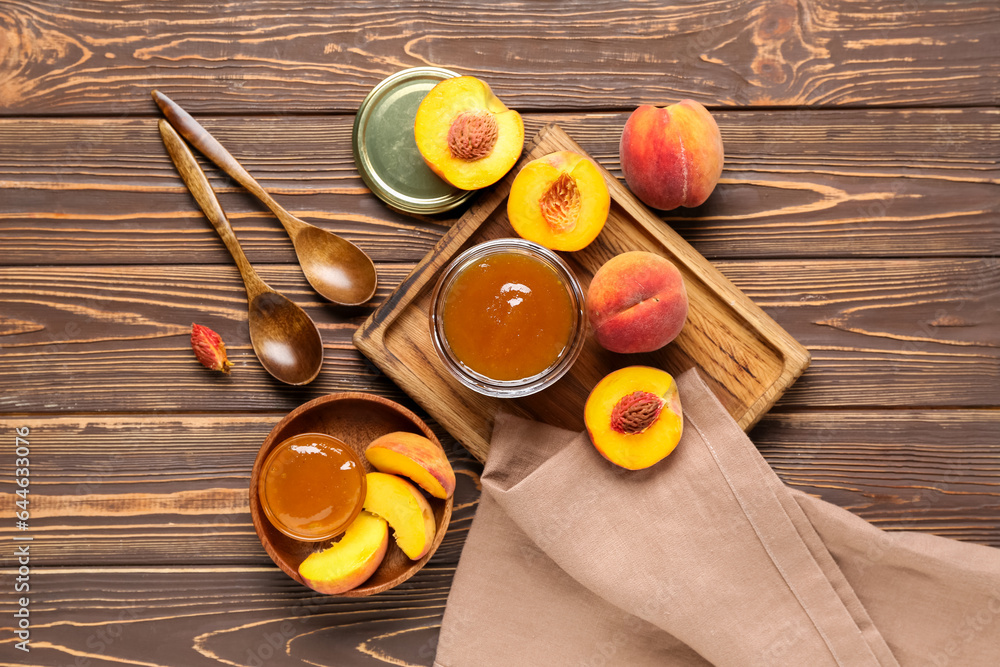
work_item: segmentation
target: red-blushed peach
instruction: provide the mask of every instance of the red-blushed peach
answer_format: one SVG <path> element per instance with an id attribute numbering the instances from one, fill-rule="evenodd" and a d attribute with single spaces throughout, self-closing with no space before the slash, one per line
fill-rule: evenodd
<path id="1" fill-rule="evenodd" d="M 698 206 L 705 202 L 714 189 L 721 175 L 724 158 L 722 138 L 716 121 L 704 106 L 694 100 L 684 100 L 662 109 L 647 105 L 639 106 L 627 120 L 620 140 L 620 157 L 622 170 L 627 184 L 634 194 L 648 206 L 663 210 Z"/>
<path id="2" fill-rule="evenodd" d="M 589 319 L 596 340 L 603 347 L 611 352 L 626 353 L 652 352 L 668 344 L 680 333 L 687 318 L 688 302 L 683 277 L 674 264 L 661 256 L 646 251 L 631 251 L 613 257 L 598 269 L 589 286 L 586 300 Z"/>
<path id="3" fill-rule="evenodd" d="M 434 514 L 428 502 L 419 490 L 403 478 L 388 473 L 374 472 L 367 475 L 367 492 L 364 504 L 364 509 L 386 520 L 393 531 L 397 545 L 412 560 L 419 560 L 428 552 L 433 544 L 436 528 Z"/>
<path id="4" fill-rule="evenodd" d="M 577 251 L 587 246 L 598 236 L 607 219 L 610 206 L 610 195 L 601 170 L 590 159 L 571 151 L 558 151 L 531 161 L 520 170 L 512 183 L 507 207 L 510 223 L 518 236 L 557 251 Z"/>
<path id="5" fill-rule="evenodd" d="M 298 570 L 306 585 L 320 593 L 337 594 L 353 589 L 368 579 L 382 562 L 388 547 L 388 526 L 384 519 L 362 511 L 338 542 L 323 551 L 312 553 L 300 564 Z"/>
<path id="6" fill-rule="evenodd" d="M 378 471 L 404 476 L 410 479 L 432 496 L 445 500 L 453 494 L 456 484 L 455 473 L 443 450 L 438 444 L 419 434 L 399 431 L 383 435 L 369 444 L 365 451 L 366 458 Z"/>
<path id="7" fill-rule="evenodd" d="M 681 437 L 683 429 L 683 417 L 678 387 L 672 376 L 663 370 L 644 366 L 631 366 L 611 373 L 601 380 L 590 393 L 584 408 L 585 423 L 591 439 L 597 450 L 612 463 L 631 470 L 647 468 L 662 460 L 674 450 Z"/>

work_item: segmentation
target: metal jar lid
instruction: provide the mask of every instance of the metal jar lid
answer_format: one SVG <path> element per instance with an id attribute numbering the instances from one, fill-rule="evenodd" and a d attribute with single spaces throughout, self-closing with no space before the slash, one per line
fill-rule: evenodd
<path id="1" fill-rule="evenodd" d="M 474 192 L 457 189 L 433 173 L 423 160 L 416 145 L 413 130 L 417 108 L 426 95 L 439 81 L 460 75 L 449 70 L 435 67 L 415 67 L 397 72 L 375 86 L 360 105 L 354 124 L 352 141 L 355 162 L 361 177 L 374 194 L 391 206 L 408 213 L 431 214 L 450 210 L 467 200 Z"/>

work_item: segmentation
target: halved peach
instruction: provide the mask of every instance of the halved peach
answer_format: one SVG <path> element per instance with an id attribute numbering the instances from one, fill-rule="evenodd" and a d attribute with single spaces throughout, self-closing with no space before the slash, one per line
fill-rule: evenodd
<path id="1" fill-rule="evenodd" d="M 381 436 L 368 445 L 365 451 L 366 458 L 378 471 L 405 476 L 436 498 L 446 499 L 453 494 L 456 484 L 455 474 L 442 448 L 424 436 L 410 432 L 398 431 Z"/>
<path id="2" fill-rule="evenodd" d="M 644 366 L 630 366 L 610 373 L 597 384 L 589 395 L 584 408 L 585 423 L 592 442 L 600 453 L 611 462 L 624 468 L 636 470 L 650 467 L 664 458 L 674 450 L 682 435 L 683 419 L 679 391 L 673 377 L 663 370 Z"/>
<path id="3" fill-rule="evenodd" d="M 308 586 L 321 593 L 336 594 L 355 588 L 371 576 L 382 562 L 388 547 L 388 526 L 384 519 L 362 511 L 338 542 L 323 551 L 311 553 L 299 566 L 298 572 Z"/>
<path id="4" fill-rule="evenodd" d="M 513 167 L 522 152 L 524 141 L 523 121 L 517 112 L 506 107 L 493 93 L 488 84 L 472 76 L 462 76 L 442 80 L 431 89 L 419 105 L 415 118 L 414 135 L 418 149 L 430 169 L 447 182 L 458 188 L 470 190 L 486 187 L 498 181 Z"/>
<path id="5" fill-rule="evenodd" d="M 525 165 L 514 179 L 508 200 L 508 217 L 516 233 L 523 238 L 533 241 L 553 250 L 574 251 L 584 248 L 599 235 L 607 219 L 610 206 L 610 195 L 601 171 L 590 159 L 571 151 L 559 151 L 534 160 Z"/>
<path id="6" fill-rule="evenodd" d="M 436 529 L 435 519 L 430 505 L 419 490 L 401 477 L 381 472 L 374 472 L 367 475 L 367 492 L 364 504 L 364 509 L 386 520 L 393 531 L 397 545 L 411 560 L 419 560 L 429 551 L 433 543 Z"/>

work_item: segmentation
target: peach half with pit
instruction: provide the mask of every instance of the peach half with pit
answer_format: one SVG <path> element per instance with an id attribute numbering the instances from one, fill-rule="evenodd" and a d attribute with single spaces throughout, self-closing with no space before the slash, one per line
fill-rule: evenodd
<path id="1" fill-rule="evenodd" d="M 610 195 L 601 171 L 591 160 L 573 151 L 558 151 L 530 161 L 519 171 L 512 184 L 508 200 L 508 217 L 513 228 L 520 237 L 557 251 L 575 251 L 583 249 L 595 239 L 604 227 L 610 209 Z"/>
<path id="2" fill-rule="evenodd" d="M 370 464 L 381 472 L 404 476 L 416 484 L 433 497 L 446 500 L 453 494 L 456 484 L 455 473 L 442 448 L 436 443 L 421 435 L 410 432 L 398 431 L 386 434 L 377 438 L 369 444 L 365 451 L 365 455 Z"/>
<path id="3" fill-rule="evenodd" d="M 418 106 L 415 119 L 414 134 L 418 150 L 431 170 L 450 184 L 460 189 L 469 190 L 484 188 L 498 181 L 514 166 L 521 154 L 524 142 L 523 118 L 516 111 L 509 109 L 494 95 L 488 84 L 473 76 L 461 76 L 442 80 L 432 88 Z"/>
<path id="4" fill-rule="evenodd" d="M 584 408 L 584 417 L 587 430 L 596 449 L 611 462 L 626 469 L 637 470 L 650 467 L 669 455 L 679 442 L 684 427 L 679 391 L 673 377 L 665 371 L 647 366 L 630 366 L 610 373 L 597 384 L 589 395 Z"/>
<path id="5" fill-rule="evenodd" d="M 353 589 L 368 579 L 382 562 L 388 548 L 388 526 L 384 519 L 362 511 L 338 541 L 325 550 L 312 553 L 299 565 L 298 572 L 307 586 L 321 593 L 338 594 Z"/>
<path id="6" fill-rule="evenodd" d="M 668 344 L 681 332 L 687 317 L 688 299 L 683 277 L 675 265 L 664 257 L 647 251 L 629 251 L 616 256 L 604 263 L 595 274 L 588 288 L 587 299 L 588 316 L 596 341 L 607 350 L 620 353 L 637 353 L 654 351 Z"/>
<path id="7" fill-rule="evenodd" d="M 680 206 L 695 207 L 704 203 L 713 191 L 721 175 L 724 159 L 724 152 L 721 134 L 716 121 L 704 106 L 694 100 L 683 100 L 664 108 L 643 105 L 634 110 L 625 124 L 620 142 L 620 156 L 622 171 L 628 186 L 637 197 L 650 207 L 663 210 L 671 210 Z"/>
<path id="8" fill-rule="evenodd" d="M 428 553 L 433 544 L 436 530 L 435 517 L 427 500 L 417 488 L 402 478 L 388 473 L 375 472 L 366 474 L 367 491 L 363 509 L 386 520 L 393 531 L 397 545 L 412 560 L 418 560 Z"/>

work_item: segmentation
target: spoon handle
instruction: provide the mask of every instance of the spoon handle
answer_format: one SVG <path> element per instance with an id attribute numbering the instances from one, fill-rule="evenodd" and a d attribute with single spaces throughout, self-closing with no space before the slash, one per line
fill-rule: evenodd
<path id="1" fill-rule="evenodd" d="M 258 276 L 244 253 L 238 240 L 207 178 L 188 147 L 167 120 L 160 119 L 159 129 L 166 148 L 185 184 L 219 235 L 235 261 L 243 279 L 250 301 L 259 294 L 271 290 L 264 281 Z"/>
<path id="2" fill-rule="evenodd" d="M 298 227 L 301 223 L 268 194 L 250 173 L 246 171 L 233 155 L 219 142 L 197 121 L 174 101 L 155 89 L 152 94 L 154 100 L 174 128 L 197 149 L 265 204 L 279 219 L 288 230 Z"/>

